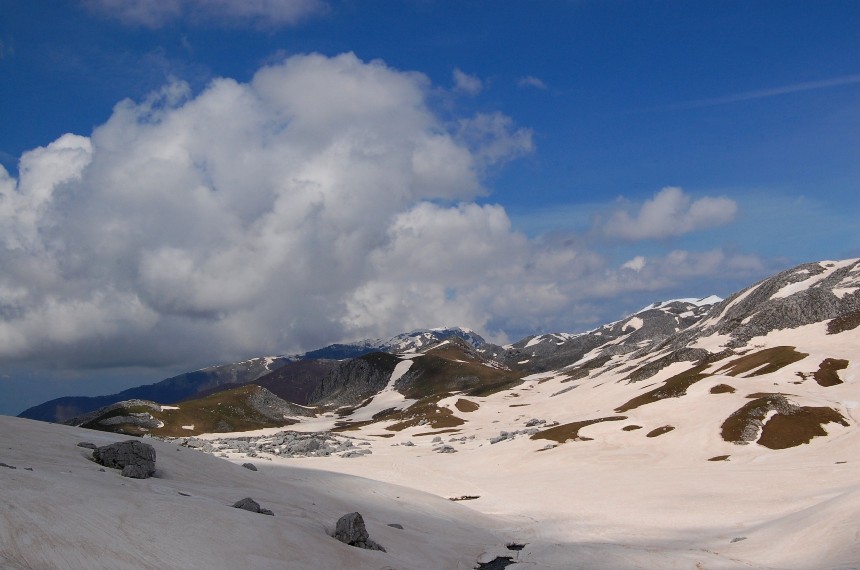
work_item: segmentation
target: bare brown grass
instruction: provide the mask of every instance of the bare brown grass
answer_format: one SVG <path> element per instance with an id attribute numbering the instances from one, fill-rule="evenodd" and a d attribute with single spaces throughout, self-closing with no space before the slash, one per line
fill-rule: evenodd
<path id="1" fill-rule="evenodd" d="M 812 376 L 821 387 L 829 387 L 841 384 L 844 382 L 839 378 L 838 371 L 848 368 L 849 360 L 842 359 L 826 358 L 820 365 L 818 370 Z"/>
<path id="2" fill-rule="evenodd" d="M 721 373 L 731 376 L 738 376 L 750 371 L 755 370 L 750 376 L 757 376 L 775 372 L 788 365 L 801 360 L 809 355 L 806 353 L 798 352 L 794 346 L 778 346 L 746 354 L 730 361 L 716 371 L 717 375 Z"/>
<path id="3" fill-rule="evenodd" d="M 670 425 L 666 425 L 657 428 L 647 433 L 646 437 L 652 438 L 657 437 L 664 434 L 674 430 L 676 428 Z"/>
<path id="4" fill-rule="evenodd" d="M 569 440 L 589 441 L 593 438 L 580 437 L 579 432 L 581 429 L 594 424 L 609 421 L 621 421 L 628 418 L 625 416 L 612 416 L 564 424 L 546 429 L 532 435 L 530 438 L 534 440 L 543 439 L 563 443 Z"/>
<path id="5" fill-rule="evenodd" d="M 461 412 L 467 413 L 477 411 L 481 407 L 477 403 L 461 398 L 455 403 L 455 407 Z"/>
<path id="6" fill-rule="evenodd" d="M 614 410 L 618 413 L 623 413 L 641 406 L 662 400 L 668 398 L 676 398 L 685 395 L 688 388 L 697 382 L 709 376 L 702 371 L 709 365 L 705 363 L 693 367 L 670 378 L 660 387 L 640 395 L 632 399 Z"/>
<path id="7" fill-rule="evenodd" d="M 837 411 L 828 407 L 799 407 L 791 414 L 778 414 L 774 416 L 764 425 L 758 444 L 773 449 L 784 449 L 808 443 L 815 437 L 828 435 L 823 425 L 829 423 L 837 423 L 845 426 L 849 425 L 846 419 Z"/>

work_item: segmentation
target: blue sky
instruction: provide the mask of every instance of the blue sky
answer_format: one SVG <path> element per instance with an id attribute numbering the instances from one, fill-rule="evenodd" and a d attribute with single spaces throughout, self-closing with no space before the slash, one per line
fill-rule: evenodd
<path id="1" fill-rule="evenodd" d="M 860 5 L 851 1 L 779 2 L 600 1 L 488 2 L 302 0 L 275 2 L 205 0 L 0 2 L 0 229 L 5 247 L 0 259 L 0 368 L 5 386 L 0 413 L 12 413 L 57 395 L 109 392 L 197 367 L 253 356 L 311 349 L 323 344 L 443 324 L 468 326 L 499 342 L 542 331 L 588 329 L 659 299 L 731 293 L 769 274 L 806 261 L 860 256 L 860 32 Z"/>

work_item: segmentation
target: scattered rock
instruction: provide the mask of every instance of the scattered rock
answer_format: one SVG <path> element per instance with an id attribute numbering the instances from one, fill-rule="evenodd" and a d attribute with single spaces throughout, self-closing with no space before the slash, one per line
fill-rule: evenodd
<path id="1" fill-rule="evenodd" d="M 95 450 L 97 447 L 94 443 L 88 442 L 80 442 L 76 445 L 79 447 Z"/>
<path id="2" fill-rule="evenodd" d="M 388 526 L 396 529 L 403 530 L 404 528 L 401 524 L 397 523 L 390 523 L 386 525 Z"/>
<path id="3" fill-rule="evenodd" d="M 404 446 L 411 446 L 409 447 L 416 445 L 411 441 L 407 441 L 401 444 Z"/>
<path id="4" fill-rule="evenodd" d="M 262 508 L 256 501 L 249 497 L 248 497 L 236 502 L 232 505 L 233 507 L 251 512 L 256 513 L 273 516 L 274 514 L 271 510 Z"/>
<path id="5" fill-rule="evenodd" d="M 444 445 L 433 449 L 438 453 L 456 453 L 457 451 L 455 448 L 449 445 Z"/>
<path id="6" fill-rule="evenodd" d="M 535 427 L 542 424 L 546 424 L 546 420 L 533 418 L 526 422 L 525 426 L 528 427 Z"/>
<path id="7" fill-rule="evenodd" d="M 498 557 L 486 563 L 479 563 L 476 570 L 502 570 L 508 566 L 514 564 L 513 557 Z"/>
<path id="8" fill-rule="evenodd" d="M 254 471 L 258 471 L 257 467 L 252 463 L 245 463 L 241 466 L 249 470 Z"/>
<path id="9" fill-rule="evenodd" d="M 736 537 L 731 540 L 731 543 L 739 542 L 747 539 L 747 537 Z"/>
<path id="10" fill-rule="evenodd" d="M 356 511 L 342 516 L 337 522 L 334 538 L 348 545 L 371 550 L 378 550 L 384 552 L 386 551 L 381 545 L 370 539 L 362 515 Z"/>
<path id="11" fill-rule="evenodd" d="M 122 476 L 142 479 L 150 477 L 155 473 L 156 452 L 152 446 L 137 440 L 128 440 L 96 448 L 93 452 L 93 460 L 99 464 L 109 468 L 121 469 Z"/>
<path id="12" fill-rule="evenodd" d="M 442 438 L 439 436 L 437 436 L 432 439 L 431 443 L 438 443 L 442 442 Z"/>
<path id="13" fill-rule="evenodd" d="M 480 498 L 480 496 L 470 495 L 461 495 L 463 496 L 449 498 L 450 501 L 455 501 L 474 500 Z"/>
<path id="14" fill-rule="evenodd" d="M 509 550 L 516 551 L 520 551 L 524 549 L 526 544 L 510 543 L 505 546 Z"/>
<path id="15" fill-rule="evenodd" d="M 0 467 L 5 467 L 11 469 L 18 469 L 14 466 L 10 465 L 0 462 Z"/>

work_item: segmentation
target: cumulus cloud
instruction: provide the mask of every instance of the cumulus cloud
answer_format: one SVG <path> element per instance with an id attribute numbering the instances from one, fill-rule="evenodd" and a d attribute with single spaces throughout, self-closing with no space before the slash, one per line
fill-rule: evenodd
<path id="1" fill-rule="evenodd" d="M 483 88 L 483 83 L 477 76 L 468 74 L 456 67 L 453 72 L 454 86 L 454 91 L 465 93 L 473 96 L 479 94 Z"/>
<path id="2" fill-rule="evenodd" d="M 622 207 L 611 213 L 606 221 L 599 224 L 600 230 L 607 236 L 628 240 L 661 239 L 679 236 L 692 232 L 726 224 L 734 220 L 738 210 L 737 202 L 726 197 L 705 197 L 694 200 L 679 187 L 665 187 L 653 197 L 642 204 L 638 211 L 631 213 L 630 208 Z"/>
<path id="3" fill-rule="evenodd" d="M 537 77 L 529 75 L 521 78 L 517 82 L 518 86 L 523 87 L 531 87 L 543 90 L 549 89 L 543 80 Z"/>
<path id="4" fill-rule="evenodd" d="M 503 207 L 474 201 L 487 193 L 481 182 L 487 170 L 532 150 L 531 134 L 501 113 L 481 114 L 454 122 L 440 120 L 427 101 L 433 88 L 426 76 L 345 55 L 299 55 L 260 69 L 248 83 L 219 78 L 197 95 L 181 82 L 171 83 L 141 102 L 121 101 L 89 137 L 69 134 L 21 156 L 17 180 L 0 166 L 0 362 L 40 362 L 69 367 L 175 366 L 315 348 L 326 343 L 395 334 L 414 327 L 457 324 L 480 330 L 498 341 L 538 328 L 565 330 L 599 315 L 602 300 L 633 291 L 650 291 L 702 276 L 756 271 L 755 260 L 716 252 L 678 252 L 615 266 L 583 244 L 531 239 L 514 230 Z M 702 220 L 697 200 L 680 209 L 688 219 Z"/>
<path id="5" fill-rule="evenodd" d="M 137 25 L 152 28 L 158 28 L 184 18 L 197 22 L 208 21 L 230 26 L 251 25 L 266 27 L 275 27 L 293 24 L 311 15 L 325 10 L 326 4 L 321 0 L 243 0 L 238 2 L 231 0 L 83 0 L 83 4 L 92 12 L 116 19 L 127 25 Z"/>

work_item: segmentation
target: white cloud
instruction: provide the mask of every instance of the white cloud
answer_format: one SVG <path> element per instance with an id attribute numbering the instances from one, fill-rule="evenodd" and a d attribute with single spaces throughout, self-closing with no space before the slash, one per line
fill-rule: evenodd
<path id="1" fill-rule="evenodd" d="M 646 264 L 646 260 L 642 255 L 636 256 L 623 264 L 621 265 L 622 269 L 629 269 L 638 272 L 644 268 Z"/>
<path id="2" fill-rule="evenodd" d="M 82 0 L 83 4 L 93 12 L 114 18 L 128 25 L 138 25 L 153 28 L 161 27 L 183 18 L 196 22 L 213 22 L 229 26 L 251 25 L 263 27 L 275 27 L 293 24 L 311 15 L 324 11 L 326 4 L 321 0 L 244 0 L 240 1 L 228 0 Z"/>
<path id="3" fill-rule="evenodd" d="M 629 240 L 660 239 L 678 236 L 703 229 L 724 225 L 734 220 L 738 210 L 737 202 L 725 197 L 705 197 L 694 200 L 679 187 L 665 187 L 652 198 L 644 202 L 637 212 L 631 213 L 627 207 L 618 208 L 603 222 L 598 224 L 601 231 L 608 236 Z"/>
<path id="4" fill-rule="evenodd" d="M 262 354 L 315 348 L 326 343 L 395 334 L 413 327 L 458 324 L 486 332 L 499 341 L 535 328 L 567 330 L 605 314 L 605 300 L 630 292 L 653 291 L 708 276 L 756 272 L 756 260 L 714 252 L 680 252 L 614 267 L 580 240 L 569 243 L 532 240 L 514 230 L 503 207 L 473 202 L 484 190 L 480 178 L 486 169 L 532 150 L 531 134 L 500 113 L 479 115 L 452 123 L 442 121 L 426 103 L 432 88 L 427 78 L 345 54 L 331 58 L 318 55 L 297 56 L 261 69 L 248 84 L 220 78 L 194 96 L 183 83 L 172 83 L 140 103 L 123 100 L 89 138 L 70 134 L 21 156 L 18 180 L 0 170 L 0 362 L 40 362 L 65 367 L 156 366 L 213 363 Z M 695 201 L 680 210 L 699 224 L 709 203 Z"/>
<path id="5" fill-rule="evenodd" d="M 512 118 L 496 111 L 495 113 L 480 113 L 471 118 L 461 119 L 457 135 L 458 139 L 471 148 L 479 166 L 483 168 L 510 160 L 531 153 L 534 149 L 531 130 L 523 128 L 514 130 Z"/>
<path id="6" fill-rule="evenodd" d="M 454 90 L 460 92 L 473 96 L 479 94 L 483 88 L 483 83 L 477 76 L 468 74 L 456 67 L 453 72 L 454 86 Z"/>
<path id="7" fill-rule="evenodd" d="M 531 75 L 520 78 L 517 83 L 519 87 L 533 87 L 542 90 L 548 89 L 548 87 L 543 80 L 537 77 Z"/>

